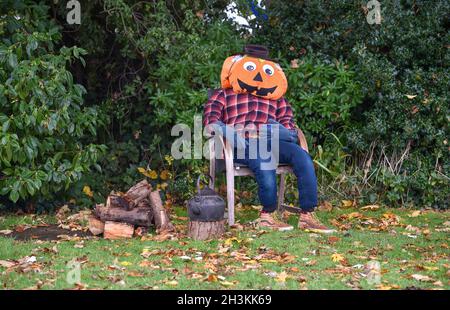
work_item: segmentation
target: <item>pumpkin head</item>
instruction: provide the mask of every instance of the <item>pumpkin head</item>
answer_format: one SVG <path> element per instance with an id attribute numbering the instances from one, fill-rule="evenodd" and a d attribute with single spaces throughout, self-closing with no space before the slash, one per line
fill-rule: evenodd
<path id="1" fill-rule="evenodd" d="M 287 92 L 287 79 L 281 67 L 273 61 L 248 55 L 235 55 L 227 58 L 223 65 L 221 73 L 221 80 L 222 88 L 232 88 L 237 93 L 250 93 L 256 96 L 275 100 L 280 98 Z"/>

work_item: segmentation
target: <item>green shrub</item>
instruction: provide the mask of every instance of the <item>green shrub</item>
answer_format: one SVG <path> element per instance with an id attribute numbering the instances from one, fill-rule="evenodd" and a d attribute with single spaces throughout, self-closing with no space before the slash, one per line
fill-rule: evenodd
<path id="1" fill-rule="evenodd" d="M 296 64 L 292 66 L 285 65 L 289 85 L 286 97 L 293 107 L 297 123 L 301 128 L 315 138 L 315 142 L 320 141 L 330 132 L 342 130 L 342 126 L 348 126 L 350 122 L 352 109 L 361 103 L 362 96 L 359 85 L 355 80 L 355 72 L 349 69 L 349 66 L 340 61 L 336 60 L 332 62 L 324 61 L 309 54 Z"/>
<path id="2" fill-rule="evenodd" d="M 90 143 L 100 125 L 96 109 L 82 106 L 83 102 L 84 87 L 73 82 L 72 74 L 67 69 L 68 64 L 75 60 L 83 61 L 81 56 L 86 53 L 83 49 L 75 47 L 57 49 L 55 45 L 61 37 L 59 29 L 48 17 L 48 7 L 40 5 L 7 10 L 0 25 L 0 32 L 2 39 L 0 45 L 0 196 L 8 196 L 11 201 L 16 202 L 20 199 L 49 197 L 62 190 L 66 190 L 85 173 L 95 166 L 104 147 Z"/>
<path id="3" fill-rule="evenodd" d="M 358 180 L 353 185 L 366 188 L 361 191 L 352 189 L 346 192 L 357 196 L 365 202 L 375 195 L 379 201 L 392 206 L 399 205 L 433 206 L 443 208 L 448 207 L 449 188 L 448 184 L 450 160 L 448 142 L 450 132 L 448 124 L 449 107 L 448 103 L 449 67 L 450 56 L 448 47 L 450 2 L 443 0 L 414 0 L 381 1 L 381 24 L 368 24 L 366 19 L 368 11 L 367 1 L 282 1 L 276 0 L 267 5 L 266 12 L 269 17 L 267 23 L 262 19 L 256 19 L 251 23 L 255 30 L 255 41 L 267 44 L 289 60 L 301 58 L 310 53 L 325 59 L 342 59 L 355 73 L 354 78 L 361 87 L 363 96 L 362 103 L 351 110 L 351 118 L 345 127 L 332 130 L 338 135 L 350 157 L 346 156 L 346 170 L 338 172 L 348 180 Z M 317 115 L 304 118 L 303 123 L 315 123 L 321 116 Z M 334 152 L 324 152 L 323 156 L 336 157 Z M 335 148 L 322 145 L 328 151 Z M 316 93 L 312 98 L 320 98 Z"/>

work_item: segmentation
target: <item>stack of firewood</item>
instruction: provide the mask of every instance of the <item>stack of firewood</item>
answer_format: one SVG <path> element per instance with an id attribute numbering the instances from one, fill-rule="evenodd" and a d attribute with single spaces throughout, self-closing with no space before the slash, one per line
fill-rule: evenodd
<path id="1" fill-rule="evenodd" d="M 107 197 L 106 204 L 98 204 L 89 220 L 89 229 L 93 235 L 99 235 L 103 233 L 104 238 L 109 239 L 131 238 L 135 235 L 141 236 L 147 232 L 150 226 L 154 226 L 159 234 L 171 232 L 175 230 L 163 206 L 160 196 L 159 191 L 153 191 L 151 186 L 145 179 L 132 187 L 125 193 L 113 192 Z"/>

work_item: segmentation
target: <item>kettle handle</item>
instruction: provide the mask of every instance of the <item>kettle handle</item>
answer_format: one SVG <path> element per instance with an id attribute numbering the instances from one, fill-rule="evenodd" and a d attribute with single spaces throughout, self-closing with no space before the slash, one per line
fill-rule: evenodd
<path id="1" fill-rule="evenodd" d="M 197 191 L 200 196 L 200 187 L 201 175 L 199 175 L 197 181 Z M 208 176 L 211 181 L 212 181 L 212 177 L 208 174 L 207 176 Z"/>

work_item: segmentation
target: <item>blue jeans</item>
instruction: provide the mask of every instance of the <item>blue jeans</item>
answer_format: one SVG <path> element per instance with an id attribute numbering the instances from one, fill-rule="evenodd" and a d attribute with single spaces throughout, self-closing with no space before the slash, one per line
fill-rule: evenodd
<path id="1" fill-rule="evenodd" d="M 311 211 L 318 205 L 317 188 L 317 179 L 315 173 L 313 162 L 309 154 L 305 151 L 297 144 L 280 140 L 279 143 L 279 163 L 291 165 L 297 178 L 297 186 L 299 194 L 299 206 L 304 211 Z M 245 157 L 238 159 L 237 149 L 234 150 L 235 162 L 247 165 L 251 169 L 255 176 L 256 181 L 258 185 L 258 194 L 260 202 L 263 206 L 263 212 L 274 212 L 277 207 L 277 182 L 275 169 L 261 169 L 263 163 L 269 162 L 271 158 L 264 159 L 260 152 L 256 152 L 256 156 L 250 157 L 248 143 L 245 152 Z M 266 150 L 271 150 L 270 142 Z"/>

